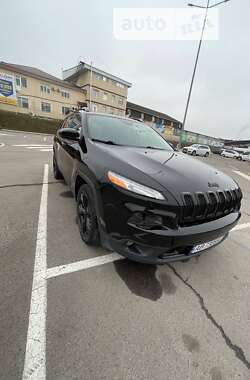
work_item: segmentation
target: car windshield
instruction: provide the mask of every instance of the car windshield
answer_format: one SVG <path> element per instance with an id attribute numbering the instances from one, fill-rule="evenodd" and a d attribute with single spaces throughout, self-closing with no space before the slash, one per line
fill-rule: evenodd
<path id="1" fill-rule="evenodd" d="M 173 148 L 152 128 L 143 123 L 131 120 L 101 115 L 89 114 L 87 115 L 88 123 L 88 128 L 89 136 L 92 140 L 109 144 L 115 145 L 130 146 L 142 148 L 157 149 L 173 151 Z"/>

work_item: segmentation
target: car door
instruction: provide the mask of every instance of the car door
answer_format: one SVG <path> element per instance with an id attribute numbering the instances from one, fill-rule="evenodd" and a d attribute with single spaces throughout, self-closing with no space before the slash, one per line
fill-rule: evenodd
<path id="1" fill-rule="evenodd" d="M 200 145 L 199 146 L 199 155 L 204 156 L 206 152 L 206 148 L 204 146 Z"/>
<path id="2" fill-rule="evenodd" d="M 58 153 L 58 162 L 59 168 L 62 173 L 65 180 L 71 186 L 71 176 L 72 176 L 74 160 L 79 151 L 79 142 L 63 138 L 58 134 L 57 135 L 59 144 Z M 71 115 L 66 121 L 63 125 L 63 128 L 71 128 L 75 129 L 80 130 L 81 126 L 81 121 L 79 112 L 78 114 Z"/>
<path id="3" fill-rule="evenodd" d="M 196 148 L 196 153 L 197 155 L 201 155 L 202 154 L 201 151 L 200 145 L 197 145 Z"/>

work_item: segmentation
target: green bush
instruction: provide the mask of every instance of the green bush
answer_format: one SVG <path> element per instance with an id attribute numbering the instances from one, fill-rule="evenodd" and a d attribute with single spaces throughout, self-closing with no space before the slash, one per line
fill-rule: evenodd
<path id="1" fill-rule="evenodd" d="M 20 130 L 21 131 L 32 132 L 43 133 L 54 134 L 62 121 L 61 120 L 43 119 L 45 118 L 36 117 L 26 114 L 17 113 L 4 111 L 0 110 L 0 129 Z"/>

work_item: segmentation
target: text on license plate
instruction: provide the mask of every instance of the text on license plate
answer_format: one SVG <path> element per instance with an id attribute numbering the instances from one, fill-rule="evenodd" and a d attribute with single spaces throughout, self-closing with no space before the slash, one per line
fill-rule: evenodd
<path id="1" fill-rule="evenodd" d="M 221 242 L 224 238 L 224 236 L 221 237 L 216 239 L 208 242 L 197 245 L 193 247 L 190 253 L 196 253 L 212 247 L 212 246 L 216 245 Z"/>

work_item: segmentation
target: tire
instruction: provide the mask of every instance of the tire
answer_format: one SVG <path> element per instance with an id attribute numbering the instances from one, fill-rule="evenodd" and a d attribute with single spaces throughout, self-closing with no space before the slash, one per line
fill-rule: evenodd
<path id="1" fill-rule="evenodd" d="M 58 167 L 56 159 L 54 153 L 53 156 L 53 170 L 54 178 L 58 180 L 63 179 L 63 176 Z"/>
<path id="2" fill-rule="evenodd" d="M 209 153 L 207 152 L 205 155 L 205 157 L 209 157 Z"/>
<path id="3" fill-rule="evenodd" d="M 196 156 L 196 152 L 195 149 L 192 153 L 192 156 Z"/>
<path id="4" fill-rule="evenodd" d="M 95 208 L 93 200 L 93 195 L 91 190 L 88 185 L 84 184 L 80 188 L 77 195 L 77 220 L 80 233 L 82 240 L 88 245 L 99 245 L 99 235 L 97 219 Z"/>

